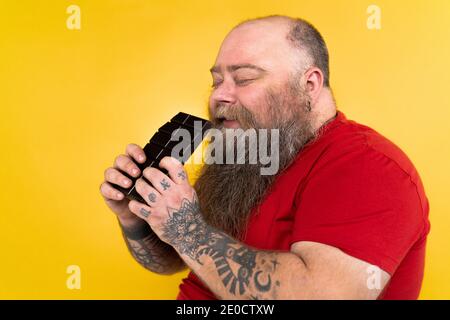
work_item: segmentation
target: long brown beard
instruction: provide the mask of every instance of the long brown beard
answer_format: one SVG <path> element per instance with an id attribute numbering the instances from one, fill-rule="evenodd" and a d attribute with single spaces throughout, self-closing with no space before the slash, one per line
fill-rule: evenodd
<path id="1" fill-rule="evenodd" d="M 244 231 L 246 230 L 250 214 L 270 191 L 271 186 L 278 175 L 289 166 L 306 143 L 314 137 L 314 132 L 311 125 L 310 115 L 306 108 L 306 95 L 296 86 L 289 84 L 286 89 L 277 94 L 269 89 L 267 96 L 267 106 L 271 116 L 271 124 L 264 126 L 243 106 L 218 106 L 214 115 L 209 115 L 216 128 L 223 129 L 221 125 L 217 120 L 217 115 L 230 117 L 239 121 L 243 129 L 254 128 L 279 129 L 279 169 L 277 175 L 260 175 L 262 164 L 250 164 L 246 160 L 245 164 L 216 164 L 204 165 L 199 177 L 194 186 L 198 195 L 200 207 L 206 222 L 232 236 L 241 239 L 245 236 Z M 247 147 L 246 157 L 248 161 Z M 257 129 L 257 140 L 259 136 Z M 268 150 L 272 150 L 269 145 Z"/>

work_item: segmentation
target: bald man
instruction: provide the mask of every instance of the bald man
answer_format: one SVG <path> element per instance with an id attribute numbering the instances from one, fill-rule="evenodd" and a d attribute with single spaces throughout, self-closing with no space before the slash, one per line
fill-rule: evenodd
<path id="1" fill-rule="evenodd" d="M 194 186 L 190 185 L 183 167 L 177 160 L 166 156 L 159 165 L 168 171 L 167 175 L 154 168 L 146 168 L 136 183 L 136 189 L 147 202 L 128 201 L 112 184 L 130 187 L 131 182 L 122 172 L 138 178 L 140 171 L 133 161 L 144 163 L 145 155 L 140 146 L 129 144 L 124 155 L 117 157 L 113 167 L 105 170 L 105 179 L 100 188 L 107 204 L 118 217 L 126 242 L 134 258 L 148 270 L 161 274 L 171 274 L 188 268 L 192 271 L 180 286 L 179 299 L 417 299 L 423 276 L 426 238 L 429 231 L 428 202 L 419 176 L 412 163 L 398 147 L 372 129 L 347 119 L 336 107 L 329 81 L 328 49 L 320 33 L 309 22 L 284 16 L 271 16 L 246 21 L 235 27 L 225 38 L 212 69 L 213 87 L 209 102 L 210 120 L 224 135 L 227 131 L 239 129 L 276 129 L 279 134 L 279 171 L 273 175 L 259 174 L 264 164 L 213 163 L 204 166 Z"/>

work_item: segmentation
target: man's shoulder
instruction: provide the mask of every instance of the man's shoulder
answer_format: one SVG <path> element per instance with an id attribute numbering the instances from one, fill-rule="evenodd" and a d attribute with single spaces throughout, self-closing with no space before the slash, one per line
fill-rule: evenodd
<path id="1" fill-rule="evenodd" d="M 346 118 L 341 111 L 335 120 L 317 137 L 315 141 L 300 153 L 297 160 L 289 171 L 290 175 L 290 180 L 299 181 L 298 188 L 303 189 L 305 185 L 312 181 L 328 184 L 332 181 L 339 181 L 353 183 L 357 181 L 366 181 L 379 180 L 380 184 L 397 184 L 401 181 L 407 181 L 412 184 L 421 196 L 424 203 L 425 201 L 424 189 L 419 175 L 411 160 L 395 143 L 371 127 Z"/>
<path id="2" fill-rule="evenodd" d="M 416 171 L 412 162 L 403 150 L 391 140 L 371 127 L 346 118 L 344 115 L 338 121 L 340 122 L 329 132 L 327 132 L 328 137 L 325 138 L 325 145 L 322 146 L 324 151 L 322 154 L 324 162 L 335 161 L 343 157 L 348 158 L 352 158 L 352 161 L 369 161 L 380 162 L 393 161 L 401 170 L 410 175 L 417 175 Z"/>
<path id="3" fill-rule="evenodd" d="M 387 161 L 393 162 L 401 170 L 406 174 L 410 176 L 415 180 L 418 178 L 418 174 L 414 165 L 406 153 L 402 149 L 402 148 L 395 143 L 389 138 L 380 133 L 376 130 L 366 125 L 361 124 L 353 120 L 349 120 L 347 126 L 351 129 L 349 130 L 353 135 L 361 137 L 359 139 L 355 139 L 356 143 L 352 146 L 356 150 L 362 150 L 369 155 L 373 155 L 367 159 L 384 163 Z M 343 143 L 345 143 L 345 139 L 343 139 Z"/>

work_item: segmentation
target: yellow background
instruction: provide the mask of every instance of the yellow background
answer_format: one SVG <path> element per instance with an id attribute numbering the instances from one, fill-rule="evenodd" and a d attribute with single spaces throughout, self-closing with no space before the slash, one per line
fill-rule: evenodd
<path id="1" fill-rule="evenodd" d="M 205 117 L 210 81 L 209 68 L 213 63 L 220 44 L 229 29 L 243 19 L 275 13 L 303 17 L 315 24 L 327 41 L 331 56 L 331 81 L 339 107 L 348 117 L 373 127 L 398 144 L 411 158 L 420 172 L 430 201 L 432 226 L 427 253 L 426 273 L 421 297 L 431 299 L 450 298 L 450 209 L 448 189 L 450 180 L 450 97 L 450 0 L 394 1 L 390 0 L 308 1 L 299 0 L 289 1 L 132 1 L 30 1 L 0 0 L 0 136 L 2 154 L 0 160 L 1 183 L 0 202 L 0 298 L 102 298 L 171 299 L 176 296 L 178 284 L 185 273 L 170 277 L 152 275 L 133 261 L 124 245 L 115 219 L 103 203 L 98 190 L 104 171 L 129 142 L 143 145 L 159 126 L 179 110 Z M 366 29 L 367 7 L 373 3 L 381 7 L 382 13 L 382 29 L 378 31 Z M 66 289 L 66 267 L 73 264 L 81 267 L 81 290 Z M 81 7 L 81 30 L 68 30 L 66 7 L 75 3 Z"/>

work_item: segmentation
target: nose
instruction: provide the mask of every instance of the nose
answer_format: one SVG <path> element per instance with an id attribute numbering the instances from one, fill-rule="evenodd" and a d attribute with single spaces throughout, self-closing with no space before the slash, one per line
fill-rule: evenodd
<path id="1" fill-rule="evenodd" d="M 214 105 L 220 104 L 227 105 L 231 105 L 235 104 L 237 100 L 235 86 L 229 81 L 224 81 L 224 82 L 220 84 L 217 88 L 216 87 L 211 95 L 211 99 Z"/>

